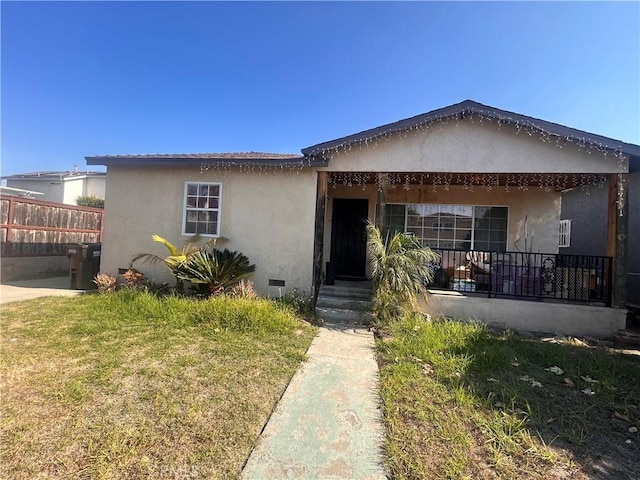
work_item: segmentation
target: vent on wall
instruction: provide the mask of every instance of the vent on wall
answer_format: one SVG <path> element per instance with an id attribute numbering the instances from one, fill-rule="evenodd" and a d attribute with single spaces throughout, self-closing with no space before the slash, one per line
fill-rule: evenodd
<path id="1" fill-rule="evenodd" d="M 268 280 L 268 284 L 269 286 L 284 287 L 285 285 L 285 280 L 271 279 Z"/>

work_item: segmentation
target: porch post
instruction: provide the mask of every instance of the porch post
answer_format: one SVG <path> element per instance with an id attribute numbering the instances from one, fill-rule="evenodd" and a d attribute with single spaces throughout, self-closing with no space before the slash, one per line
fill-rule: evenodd
<path id="1" fill-rule="evenodd" d="M 326 208 L 328 183 L 327 178 L 327 172 L 319 171 L 317 177 L 317 185 L 316 208 L 315 221 L 314 244 L 313 286 L 314 305 L 317 300 L 318 294 L 322 281 L 323 247 Z"/>
<path id="2" fill-rule="evenodd" d="M 608 213 L 607 238 L 607 256 L 613 256 L 613 265 L 612 306 L 616 308 L 626 308 L 626 297 L 627 293 L 626 282 L 627 265 L 628 207 L 628 174 L 612 174 L 609 178 Z"/>
<path id="3" fill-rule="evenodd" d="M 377 197 L 376 220 L 376 224 L 382 233 L 386 228 L 386 207 L 387 185 L 387 178 L 386 174 L 378 173 L 377 176 Z"/>

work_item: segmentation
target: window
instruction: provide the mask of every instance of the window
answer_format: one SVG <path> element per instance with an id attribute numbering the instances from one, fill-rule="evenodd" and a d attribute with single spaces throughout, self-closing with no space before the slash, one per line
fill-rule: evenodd
<path id="1" fill-rule="evenodd" d="M 508 207 L 459 205 L 421 204 L 399 205 L 387 205 L 386 213 L 387 227 L 393 231 L 403 231 L 413 234 L 420 240 L 422 245 L 434 248 L 492 251 L 506 251 L 507 241 L 508 215 Z"/>
<path id="2" fill-rule="evenodd" d="M 571 220 L 560 220 L 559 237 L 559 247 L 570 247 Z"/>
<path id="3" fill-rule="evenodd" d="M 221 193 L 222 185 L 219 183 L 193 183 L 187 182 L 185 185 L 185 205 L 183 221 L 183 234 L 200 234 L 206 236 L 219 236 L 220 226 L 220 211 Z"/>

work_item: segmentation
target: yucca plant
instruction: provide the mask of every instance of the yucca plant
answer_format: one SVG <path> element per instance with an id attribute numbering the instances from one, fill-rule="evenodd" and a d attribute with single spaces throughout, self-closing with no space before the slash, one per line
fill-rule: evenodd
<path id="1" fill-rule="evenodd" d="M 196 244 L 200 241 L 200 236 L 196 235 L 185 242 L 181 249 L 166 239 L 154 233 L 152 240 L 165 246 L 169 253 L 167 256 L 161 256 L 150 253 L 138 253 L 132 258 L 131 267 L 136 262 L 140 261 L 144 264 L 148 264 L 153 266 L 164 264 L 176 278 L 176 290 L 182 293 L 184 289 L 182 279 L 177 274 L 183 264 L 187 262 L 191 256 L 208 248 L 215 245 L 218 239 L 214 238 L 200 245 Z"/>
<path id="2" fill-rule="evenodd" d="M 195 287 L 195 292 L 203 294 L 216 295 L 227 292 L 241 280 L 254 273 L 256 266 L 250 263 L 248 257 L 239 252 L 234 251 L 213 249 L 211 253 L 204 251 L 199 251 L 191 255 L 176 271 L 177 278 L 191 282 Z"/>
<path id="3" fill-rule="evenodd" d="M 425 285 L 432 281 L 433 273 L 427 264 L 438 261 L 439 255 L 427 247 L 422 247 L 415 236 L 399 232 L 391 232 L 383 235 L 373 223 L 369 222 L 367 228 L 368 241 L 367 245 L 371 264 L 374 289 L 374 315 L 379 322 L 384 323 L 408 313 L 418 308 L 418 296 L 427 294 Z"/>

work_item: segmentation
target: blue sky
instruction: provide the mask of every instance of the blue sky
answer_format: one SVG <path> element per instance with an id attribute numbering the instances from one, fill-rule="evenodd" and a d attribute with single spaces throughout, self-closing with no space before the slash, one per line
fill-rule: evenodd
<path id="1" fill-rule="evenodd" d="M 175 153 L 254 151 L 297 153 L 305 147 L 469 99 L 633 143 L 640 144 L 640 3 L 517 2 L 305 3 L 283 2 L 1 2 L 2 175 L 42 170 L 86 169 L 84 156 L 103 154 Z"/>

